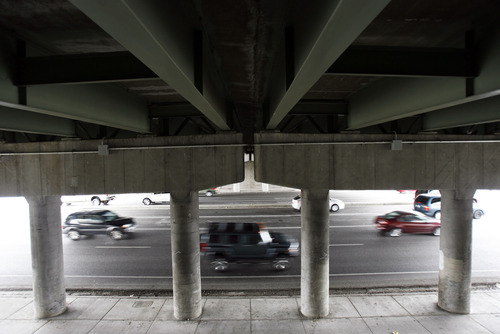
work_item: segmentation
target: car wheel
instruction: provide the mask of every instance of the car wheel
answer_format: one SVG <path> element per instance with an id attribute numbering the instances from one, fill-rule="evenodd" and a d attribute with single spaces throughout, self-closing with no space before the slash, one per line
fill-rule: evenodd
<path id="1" fill-rule="evenodd" d="M 213 193 L 210 191 L 208 191 L 204 194 L 209 197 L 213 196 Z"/>
<path id="2" fill-rule="evenodd" d="M 436 211 L 434 214 L 434 218 L 439 219 L 441 219 L 441 212 L 440 211 Z"/>
<path id="3" fill-rule="evenodd" d="M 217 260 L 212 261 L 211 266 L 213 270 L 218 271 L 225 271 L 228 269 L 229 265 L 229 263 L 225 260 L 221 259 L 217 259 Z"/>
<path id="4" fill-rule="evenodd" d="M 337 204 L 333 204 L 330 209 L 330 211 L 335 212 L 339 211 L 339 206 Z"/>
<path id="5" fill-rule="evenodd" d="M 483 217 L 484 213 L 482 210 L 476 210 L 473 215 L 474 220 L 475 219 L 479 219 Z"/>
<path id="6" fill-rule="evenodd" d="M 394 237 L 399 237 L 402 233 L 402 229 L 400 228 L 395 228 L 391 230 L 390 230 L 388 234 L 389 236 Z"/>
<path id="7" fill-rule="evenodd" d="M 114 240 L 119 240 L 123 239 L 124 234 L 123 233 L 123 232 L 117 229 L 115 229 L 110 232 L 110 237 Z"/>
<path id="8" fill-rule="evenodd" d="M 92 201 L 92 205 L 97 206 L 101 205 L 101 200 L 97 197 L 93 197 L 91 201 Z"/>
<path id="9" fill-rule="evenodd" d="M 76 230 L 72 230 L 68 232 L 68 236 L 71 240 L 76 241 L 80 239 L 81 238 L 81 234 Z"/>
<path id="10" fill-rule="evenodd" d="M 144 198 L 142 202 L 144 205 L 151 205 L 152 203 L 152 201 L 148 198 Z"/>
<path id="11" fill-rule="evenodd" d="M 289 261 L 285 259 L 278 259 L 273 262 L 273 268 L 278 271 L 282 271 L 288 269 L 290 264 L 289 265 Z"/>
<path id="12" fill-rule="evenodd" d="M 434 229 L 432 234 L 435 236 L 440 236 L 440 227 L 438 227 Z"/>

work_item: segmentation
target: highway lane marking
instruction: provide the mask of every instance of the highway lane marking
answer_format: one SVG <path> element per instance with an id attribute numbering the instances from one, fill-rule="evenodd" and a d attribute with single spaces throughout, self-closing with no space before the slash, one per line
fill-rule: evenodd
<path id="1" fill-rule="evenodd" d="M 95 246 L 95 248 L 102 249 L 149 249 L 152 247 L 150 246 Z"/>
<path id="2" fill-rule="evenodd" d="M 364 246 L 364 244 L 330 244 L 329 247 L 342 247 L 357 246 Z"/>
<path id="3" fill-rule="evenodd" d="M 329 274 L 330 277 L 366 276 L 394 275 L 431 274 L 439 273 L 439 271 L 415 271 L 413 272 L 396 272 L 362 273 Z M 68 278 L 86 278 L 127 279 L 172 279 L 172 276 L 116 276 L 104 275 L 100 276 L 84 275 L 64 275 Z M 203 279 L 228 279 L 251 278 L 300 278 L 302 275 L 278 275 L 256 276 L 231 276 L 202 276 Z M 473 273 L 500 273 L 500 269 L 490 269 L 488 270 L 472 270 Z M 32 277 L 32 275 L 4 275 L 0 274 L 0 278 Z"/>
<path id="4" fill-rule="evenodd" d="M 280 215 L 235 215 L 213 216 L 214 215 L 206 216 L 199 216 L 200 219 L 223 219 L 246 218 L 250 217 L 261 218 L 268 218 L 291 217 L 296 217 L 300 216 L 300 212 L 296 214 Z M 378 214 L 368 213 L 331 213 L 331 215 L 336 216 L 367 216 L 374 217 Z M 139 219 L 170 219 L 170 216 L 134 216 L 134 218 Z"/>
<path id="5" fill-rule="evenodd" d="M 328 227 L 330 228 L 368 228 L 372 229 L 374 228 L 372 224 L 368 225 L 351 225 L 333 226 Z M 168 227 L 154 228 L 156 227 L 149 228 L 145 227 L 145 228 L 141 227 L 137 227 L 137 230 L 144 231 L 163 231 L 167 230 L 168 231 L 172 229 Z M 286 227 L 278 226 L 272 226 L 268 228 L 271 230 L 280 230 L 297 229 L 301 229 L 301 227 L 299 226 Z"/>
<path id="6" fill-rule="evenodd" d="M 237 218 L 246 218 L 250 217 L 261 218 L 280 217 L 296 217 L 301 215 L 294 214 L 290 214 L 288 215 L 234 215 L 214 216 L 200 216 L 200 218 L 209 219 L 214 219 L 214 218 L 219 219 L 232 218 L 230 219 Z"/>

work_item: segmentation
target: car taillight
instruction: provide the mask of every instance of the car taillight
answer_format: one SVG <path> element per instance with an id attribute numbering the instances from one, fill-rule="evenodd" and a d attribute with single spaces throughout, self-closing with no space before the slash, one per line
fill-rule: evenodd
<path id="1" fill-rule="evenodd" d="M 203 252 L 207 251 L 207 243 L 200 243 L 200 251 Z"/>
<path id="2" fill-rule="evenodd" d="M 425 206 L 424 209 L 425 211 L 429 211 L 429 207 L 427 206 Z"/>

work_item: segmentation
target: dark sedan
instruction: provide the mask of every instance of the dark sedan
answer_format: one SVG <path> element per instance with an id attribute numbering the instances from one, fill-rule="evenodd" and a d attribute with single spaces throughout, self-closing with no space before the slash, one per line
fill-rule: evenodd
<path id="1" fill-rule="evenodd" d="M 402 211 L 393 211 L 375 218 L 375 223 L 376 227 L 382 234 L 395 237 L 399 236 L 403 233 L 414 233 L 431 234 L 436 236 L 440 236 L 440 221 L 419 213 L 413 213 Z"/>

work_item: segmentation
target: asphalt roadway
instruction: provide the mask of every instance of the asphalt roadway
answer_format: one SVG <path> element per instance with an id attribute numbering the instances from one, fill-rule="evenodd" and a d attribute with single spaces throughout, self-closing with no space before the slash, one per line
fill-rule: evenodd
<path id="1" fill-rule="evenodd" d="M 412 194 L 399 194 L 395 192 L 333 192 L 334 196 L 343 199 L 347 204 L 346 209 L 330 214 L 330 287 L 341 289 L 437 285 L 439 238 L 428 235 L 404 235 L 398 238 L 383 237 L 378 234 L 373 225 L 374 216 L 394 210 L 411 210 Z M 111 203 L 107 208 L 121 215 L 134 217 L 139 225 L 133 238 L 116 242 L 105 236 L 97 236 L 76 241 L 63 238 L 66 284 L 69 289 L 171 290 L 170 212 L 168 204 L 143 206 L 139 200 L 127 197 Z M 261 194 L 222 194 L 209 198 L 200 196 L 200 224 L 202 228 L 209 221 L 226 221 L 265 222 L 270 230 L 278 230 L 300 240 L 300 213 L 291 208 L 290 202 L 295 192 Z M 223 273 L 212 271 L 204 257 L 201 262 L 202 285 L 205 290 L 221 291 L 260 290 L 296 290 L 300 289 L 300 257 L 293 258 L 291 268 L 283 272 L 275 272 L 269 264 L 235 265 Z M 493 215 L 489 214 L 474 223 L 473 262 L 473 279 L 475 283 L 491 283 L 500 281 L 500 249 L 496 246 L 498 238 L 498 228 Z M 4 240 L 0 257 L 0 288 L 31 288 L 31 272 L 29 240 L 21 228 L 16 238 L 11 237 Z M 85 209 L 81 204 L 61 207 L 63 219 L 69 212 Z"/>

